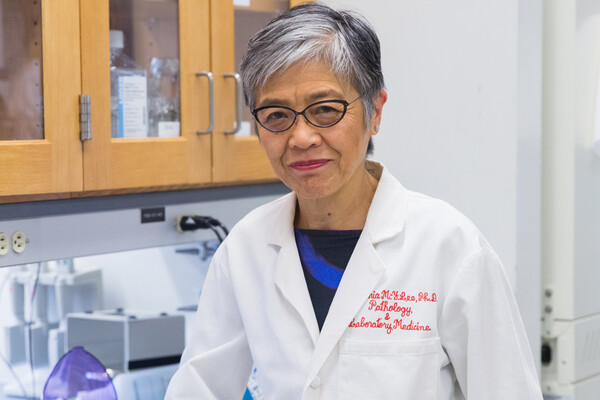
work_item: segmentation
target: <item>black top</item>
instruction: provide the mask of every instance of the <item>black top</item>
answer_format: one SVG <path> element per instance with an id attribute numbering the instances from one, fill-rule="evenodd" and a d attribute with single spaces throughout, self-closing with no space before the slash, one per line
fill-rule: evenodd
<path id="1" fill-rule="evenodd" d="M 320 330 L 325 321 L 329 309 L 346 267 L 362 231 L 358 230 L 346 230 L 342 231 L 332 230 L 315 230 L 295 229 L 295 237 L 307 285 Z"/>

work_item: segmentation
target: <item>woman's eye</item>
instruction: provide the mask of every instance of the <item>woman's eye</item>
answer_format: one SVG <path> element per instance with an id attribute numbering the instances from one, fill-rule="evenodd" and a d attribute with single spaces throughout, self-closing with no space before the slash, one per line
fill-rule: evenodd
<path id="1" fill-rule="evenodd" d="M 266 119 L 266 121 L 272 121 L 284 119 L 288 117 L 288 116 L 285 112 L 279 111 L 276 111 L 269 113 Z"/>
<path id="2" fill-rule="evenodd" d="M 339 111 L 333 107 L 327 105 L 323 105 L 316 108 L 315 112 L 317 114 L 337 113 L 339 112 Z"/>

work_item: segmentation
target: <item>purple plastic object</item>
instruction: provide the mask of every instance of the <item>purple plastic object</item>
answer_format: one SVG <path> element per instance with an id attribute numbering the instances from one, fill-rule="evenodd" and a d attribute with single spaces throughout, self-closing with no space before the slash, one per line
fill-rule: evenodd
<path id="1" fill-rule="evenodd" d="M 83 349 L 83 347 L 75 347 L 61 358 L 54 368 L 44 387 L 43 400 L 68 400 L 72 399 L 83 400 L 117 400 L 116 392 L 111 379 L 104 367 L 93 355 Z"/>

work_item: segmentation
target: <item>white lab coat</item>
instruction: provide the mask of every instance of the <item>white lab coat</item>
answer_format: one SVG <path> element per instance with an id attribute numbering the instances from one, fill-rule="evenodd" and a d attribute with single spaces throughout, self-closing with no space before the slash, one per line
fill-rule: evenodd
<path id="1" fill-rule="evenodd" d="M 296 197 L 292 193 L 252 211 L 233 230 L 214 256 L 201 297 L 192 337 L 182 357 L 181 365 L 170 384 L 165 398 L 180 400 L 197 399 L 240 400 L 253 365 L 257 367 L 257 379 L 266 400 L 322 399 L 327 400 L 369 400 L 373 399 L 440 400 L 456 399 L 483 400 L 525 400 L 542 398 L 530 349 L 515 301 L 503 268 L 497 256 L 470 221 L 446 203 L 407 190 L 384 169 L 369 211 L 365 226 L 346 269 L 321 332 L 318 327 L 304 277 L 293 232 Z"/>

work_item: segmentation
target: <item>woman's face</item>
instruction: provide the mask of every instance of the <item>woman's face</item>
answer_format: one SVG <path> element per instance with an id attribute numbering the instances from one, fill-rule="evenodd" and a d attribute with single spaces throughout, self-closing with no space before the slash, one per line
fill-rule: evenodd
<path id="1" fill-rule="evenodd" d="M 382 91 L 381 99 L 376 101 L 373 120 L 365 130 L 363 107 L 360 99 L 350 104 L 344 117 L 336 125 L 326 128 L 315 127 L 307 122 L 302 116 L 298 116 L 293 126 L 285 132 L 273 133 L 259 125 L 258 129 L 261 142 L 276 174 L 301 199 L 316 199 L 323 198 L 336 194 L 341 190 L 363 182 L 365 170 L 364 164 L 367 146 L 370 136 L 375 134 L 374 125 L 379 124 L 381 109 L 385 100 L 385 92 Z M 297 65 L 270 79 L 258 93 L 256 108 L 271 105 L 276 105 L 289 107 L 299 112 L 315 102 L 326 100 L 343 100 L 350 102 L 360 96 L 356 89 L 339 81 L 330 72 L 328 65 L 324 63 L 315 63 L 303 66 Z"/>

